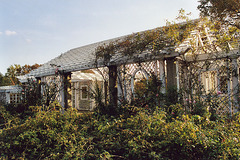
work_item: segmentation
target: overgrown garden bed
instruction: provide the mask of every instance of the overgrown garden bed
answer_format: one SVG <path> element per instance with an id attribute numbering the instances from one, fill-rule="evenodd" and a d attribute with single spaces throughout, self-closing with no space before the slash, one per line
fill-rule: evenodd
<path id="1" fill-rule="evenodd" d="M 96 113 L 79 114 L 76 110 L 69 108 L 63 115 L 61 111 L 52 109 L 48 111 L 41 111 L 36 107 L 32 108 L 35 113 L 30 117 L 26 118 L 24 122 L 15 117 L 11 117 L 3 107 L 1 109 L 1 122 L 4 128 L 0 129 L 0 147 L 2 159 L 18 159 L 22 158 L 27 159 L 240 159 L 240 115 L 236 114 L 230 119 L 224 117 L 215 121 L 210 121 L 208 115 L 202 117 L 198 115 L 191 115 L 165 112 L 158 107 L 152 114 L 145 110 L 130 106 L 123 107 L 123 113 L 116 117 L 96 114 Z M 173 107 L 178 108 L 175 104 Z"/>

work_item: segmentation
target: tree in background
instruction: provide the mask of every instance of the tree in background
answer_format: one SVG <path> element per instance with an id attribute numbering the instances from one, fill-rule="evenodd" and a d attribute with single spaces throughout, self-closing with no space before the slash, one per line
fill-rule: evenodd
<path id="1" fill-rule="evenodd" d="M 209 16 L 214 20 L 216 20 L 226 24 L 229 24 L 238 28 L 239 30 L 240 28 L 240 4 L 239 0 L 199 0 L 200 4 L 198 7 L 198 8 L 203 16 Z"/>
<path id="2" fill-rule="evenodd" d="M 8 84 L 13 85 L 20 84 L 20 83 L 17 78 L 17 76 L 20 76 L 21 70 L 21 66 L 18 64 L 14 64 L 7 68 L 7 74 L 6 72 L 5 77 L 9 78 L 8 79 Z"/>
<path id="3" fill-rule="evenodd" d="M 9 84 L 8 82 L 8 78 L 1 73 L 0 74 L 0 86 L 5 86 Z"/>
<path id="4" fill-rule="evenodd" d="M 25 64 L 25 65 L 21 67 L 21 71 L 20 75 L 24 75 L 29 73 L 31 71 L 38 68 L 39 67 L 41 66 L 39 64 L 29 65 Z"/>
<path id="5" fill-rule="evenodd" d="M 29 65 L 25 64 L 27 65 L 22 66 L 18 64 L 14 64 L 7 68 L 7 72 L 4 77 L 3 75 L 1 76 L 0 74 L 0 86 L 7 85 L 15 85 L 20 84 L 19 79 L 18 81 L 17 76 L 28 74 L 30 71 L 35 69 L 39 67 L 40 66 L 39 64 Z"/>

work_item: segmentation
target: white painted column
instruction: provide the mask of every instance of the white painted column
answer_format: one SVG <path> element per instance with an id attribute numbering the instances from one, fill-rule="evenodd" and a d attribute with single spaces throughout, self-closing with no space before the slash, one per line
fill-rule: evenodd
<path id="1" fill-rule="evenodd" d="M 60 102 L 61 106 L 65 109 L 65 99 L 64 86 L 64 75 L 60 75 L 62 76 L 61 77 L 60 76 L 61 80 L 62 85 L 61 83 L 60 94 Z"/>
<path id="2" fill-rule="evenodd" d="M 161 91 L 162 93 L 166 93 L 166 88 L 165 73 L 165 61 L 163 60 L 161 61 L 159 61 L 159 70 L 160 74 L 159 72 L 160 79 L 162 82 L 162 86 Z"/>
<path id="3" fill-rule="evenodd" d="M 180 88 L 180 83 L 179 70 L 179 62 L 178 61 L 174 61 L 176 62 L 176 74 L 177 88 L 178 92 Z"/>
<path id="4" fill-rule="evenodd" d="M 9 104 L 10 102 L 10 92 L 5 92 L 6 99 L 6 103 Z"/>
<path id="5" fill-rule="evenodd" d="M 124 83 L 120 74 L 118 74 L 117 83 L 117 88 L 118 92 L 117 90 L 118 94 L 118 97 L 121 98 L 124 96 L 123 93 L 123 89 L 124 85 L 123 87 Z"/>

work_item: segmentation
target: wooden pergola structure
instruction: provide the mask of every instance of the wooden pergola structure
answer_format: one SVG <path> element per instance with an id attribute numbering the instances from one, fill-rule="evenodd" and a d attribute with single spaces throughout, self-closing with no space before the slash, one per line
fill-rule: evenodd
<path id="1" fill-rule="evenodd" d="M 96 43 L 73 49 L 66 52 L 44 64 L 37 69 L 32 71 L 29 75 L 36 77 L 38 81 L 42 81 L 46 77 L 55 75 L 57 70 L 60 75 L 63 82 L 71 79 L 71 75 L 73 72 L 98 68 L 107 68 L 108 72 L 108 81 L 109 103 L 116 106 L 118 102 L 118 97 L 126 94 L 130 91 L 133 92 L 133 81 L 136 74 L 140 70 L 148 74 L 151 72 L 157 75 L 159 79 L 163 82 L 163 86 L 165 87 L 174 85 L 180 88 L 182 84 L 180 78 L 185 75 L 180 75 L 179 70 L 183 68 L 180 63 L 184 57 L 185 62 L 191 63 L 198 61 L 208 61 L 227 58 L 231 59 L 231 66 L 236 69 L 236 74 L 231 74 L 231 78 L 229 80 L 229 94 L 232 94 L 233 88 L 237 88 L 239 84 L 239 48 L 231 49 L 231 52 L 227 53 L 220 51 L 216 53 L 209 52 L 204 54 L 198 54 L 198 57 L 189 54 L 189 49 L 191 46 L 190 42 L 195 38 L 197 40 L 196 44 L 202 47 L 207 44 L 212 44 L 212 37 L 205 33 L 204 38 L 201 33 L 196 30 L 191 32 L 189 38 L 185 40 L 182 44 L 174 47 L 167 47 L 162 49 L 157 53 L 153 54 L 147 50 L 140 53 L 133 54 L 130 58 L 117 53 L 111 56 L 107 64 L 103 58 L 96 59 L 96 49 L 100 46 L 107 45 L 116 41 L 124 40 L 127 36 L 117 38 Z M 126 67 L 130 81 L 126 82 L 129 85 L 124 90 L 120 90 L 118 83 L 119 79 L 123 79 L 118 73 L 122 66 Z M 62 84 L 63 88 L 60 92 L 60 99 L 62 107 L 67 107 L 69 102 L 66 94 L 69 90 L 65 84 Z"/>

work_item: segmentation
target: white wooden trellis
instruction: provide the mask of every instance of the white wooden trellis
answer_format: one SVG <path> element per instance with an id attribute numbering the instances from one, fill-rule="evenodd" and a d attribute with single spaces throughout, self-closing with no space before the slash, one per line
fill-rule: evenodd
<path id="1" fill-rule="evenodd" d="M 118 85 L 119 93 L 118 97 L 123 96 L 120 94 L 123 94 L 129 101 L 132 96 L 133 96 L 134 92 L 134 80 L 135 76 L 138 72 L 142 72 L 143 75 L 144 73 L 144 77 L 148 78 L 151 74 L 151 73 L 156 75 L 162 82 L 163 83 L 162 92 L 165 92 L 165 64 L 164 60 L 153 60 L 155 61 L 150 61 L 146 62 L 129 64 L 123 66 L 119 66 L 118 68 L 119 72 L 122 72 L 124 68 L 122 67 L 125 67 L 126 73 L 124 74 L 119 74 L 120 77 L 119 80 L 125 80 L 121 83 L 124 85 L 123 88 L 119 86 Z M 123 89 L 123 91 L 119 90 L 122 89 Z"/>

